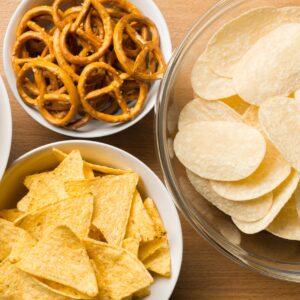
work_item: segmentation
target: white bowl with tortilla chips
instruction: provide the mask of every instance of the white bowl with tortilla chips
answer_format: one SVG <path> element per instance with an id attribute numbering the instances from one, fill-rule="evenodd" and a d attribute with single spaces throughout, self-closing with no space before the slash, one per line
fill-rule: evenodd
<path id="1" fill-rule="evenodd" d="M 246 267 L 272 277 L 290 281 L 300 282 L 299 269 L 300 232 L 299 177 L 299 147 L 300 123 L 299 80 L 300 72 L 298 54 L 293 48 L 300 42 L 300 7 L 298 1 L 247 0 L 224 0 L 217 3 L 198 19 L 174 53 L 161 86 L 156 109 L 156 134 L 158 151 L 166 183 L 180 210 L 199 233 L 226 256 Z"/>
<path id="2" fill-rule="evenodd" d="M 125 191 L 123 195 L 129 195 L 131 203 L 143 203 L 135 196 L 139 193 L 127 194 L 127 184 L 133 184 L 131 178 L 138 178 L 135 173 L 139 175 L 137 188 L 142 198 L 146 200 L 142 209 L 146 212 L 147 218 L 153 220 L 153 228 L 165 234 L 158 239 L 168 238 L 171 258 L 171 269 L 170 278 L 154 275 L 154 283 L 150 286 L 151 294 L 144 299 L 154 300 L 158 299 L 165 300 L 169 299 L 176 284 L 180 271 L 182 259 L 182 235 L 180 221 L 174 204 L 170 195 L 158 177 L 144 164 L 136 158 L 122 150 L 105 144 L 87 141 L 66 141 L 46 145 L 31 151 L 15 161 L 6 173 L 0 186 L 0 222 L 4 218 L 10 221 L 14 220 L 16 225 L 26 230 L 42 244 L 53 245 L 63 236 L 69 236 L 72 240 L 74 235 L 70 229 L 79 237 L 86 232 L 84 220 L 90 215 L 90 225 L 89 237 L 96 239 L 103 240 L 103 236 L 111 240 L 111 244 L 116 245 L 116 237 L 124 231 L 123 237 L 126 241 L 121 242 L 127 253 L 127 259 L 132 260 L 132 256 L 128 255 L 132 239 L 138 240 L 135 233 L 139 232 L 139 239 L 146 240 L 150 243 L 152 238 L 146 239 L 152 233 L 136 230 L 133 214 L 133 205 L 126 210 L 124 205 L 127 201 L 127 196 L 118 196 L 122 201 L 114 207 L 107 202 L 115 203 L 112 197 L 101 204 L 103 223 L 103 235 L 100 234 L 100 230 L 94 222 L 97 204 L 91 204 L 91 215 L 85 208 L 89 206 L 91 202 L 91 192 L 83 196 L 84 191 L 80 189 L 81 183 L 85 183 L 99 180 L 99 186 L 108 188 L 102 188 L 102 195 L 96 199 L 119 193 L 120 189 Z M 44 245 L 34 245 L 34 255 L 28 249 L 29 256 L 21 258 L 20 269 L 36 276 L 40 281 L 43 274 L 37 273 L 28 257 L 42 256 Z M 103 253 L 108 250 L 108 244 L 99 242 L 97 246 L 91 239 L 85 242 L 90 256 L 97 266 L 97 254 L 100 248 L 104 247 Z M 54 203 L 50 196 L 55 191 L 65 193 L 61 188 L 61 183 L 65 184 L 66 176 L 71 176 L 65 186 L 71 198 Z M 16 260 L 20 254 L 17 250 L 1 265 L 6 275 L 13 271 L 9 263 L 10 259 Z M 142 247 L 150 245 L 146 242 L 140 244 L 139 258 L 143 259 L 140 255 L 147 255 L 144 264 L 151 261 L 151 257 L 147 249 Z M 70 214 L 64 215 L 69 209 L 75 210 L 73 197 L 82 201 L 75 216 Z M 157 221 L 151 199 L 153 199 L 165 227 L 165 232 Z M 49 290 L 49 282 L 54 276 L 50 274 L 42 283 Z M 57 292 L 59 281 L 55 281 L 57 285 L 51 285 L 49 293 L 53 293 L 53 289 Z M 29 194 L 23 183 L 26 176 L 46 171 L 41 175 L 34 175 L 26 178 L 25 184 L 29 189 Z M 99 170 L 102 175 L 112 174 L 114 176 L 104 176 L 92 178 Z M 2 210 L 13 208 L 22 197 L 17 207 L 24 212 L 13 210 Z M 19 270 L 16 275 L 20 281 L 24 281 Z M 114 221 L 113 227 L 108 228 L 109 219 Z M 65 295 L 70 295 L 70 290 L 60 290 Z M 40 295 L 40 290 L 35 289 L 31 292 Z M 120 177 L 119 185 L 112 185 L 115 179 L 117 183 Z M 123 217 L 127 218 L 126 224 L 121 222 Z M 85 162 L 83 162 L 78 151 L 72 150 L 79 150 Z M 140 216 L 139 211 L 140 205 L 135 216 Z M 112 269 L 118 263 L 114 262 L 111 266 Z M 82 175 L 76 176 L 79 169 Z M 104 212 L 105 202 L 108 210 Z M 74 153 L 66 157 L 65 153 Z M 87 161 L 96 165 L 87 165 Z M 0 275 L 0 287 L 3 279 Z M 127 274 L 123 269 L 122 276 Z M 153 237 L 153 244 L 157 237 Z M 115 247 L 113 251 L 120 251 Z M 74 221 L 65 221 L 70 218 Z M 55 215 L 56 210 L 60 216 Z M 44 235 L 46 229 L 50 230 Z M 55 168 L 55 172 L 49 172 Z M 38 196 L 44 194 L 44 198 Z M 61 165 L 58 161 L 62 161 Z"/>

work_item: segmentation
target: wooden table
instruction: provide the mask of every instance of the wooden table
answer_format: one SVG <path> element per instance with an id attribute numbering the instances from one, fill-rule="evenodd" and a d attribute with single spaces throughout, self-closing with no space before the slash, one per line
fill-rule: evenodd
<path id="1" fill-rule="evenodd" d="M 185 220 L 181 217 L 184 237 L 184 256 L 181 275 L 171 300 L 230 299 L 289 299 L 300 299 L 300 285 L 270 279 L 244 269 L 231 261 L 218 252 L 197 234 Z M 54 133 L 44 128 L 30 118 L 16 102 L 11 92 L 9 91 L 13 115 L 13 139 L 10 162 L 29 150 L 48 143 L 67 139 L 67 137 Z M 162 173 L 153 148 L 154 143 L 153 122 L 154 114 L 150 113 L 147 117 L 125 132 L 98 140 L 121 148 L 131 153 L 143 161 L 161 177 Z M 188 29 L 198 17 L 217 1 L 213 0 L 156 0 L 166 18 L 172 37 L 174 47 L 176 47 Z M 18 4 L 19 0 L 0 1 L 0 30 L 1 50 L 5 31 L 10 17 Z M 4 76 L 2 67 L 1 72 Z"/>

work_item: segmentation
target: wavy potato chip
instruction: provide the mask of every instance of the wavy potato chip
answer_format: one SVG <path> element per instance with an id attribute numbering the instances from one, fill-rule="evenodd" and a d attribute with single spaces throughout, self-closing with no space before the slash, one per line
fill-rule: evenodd
<path id="1" fill-rule="evenodd" d="M 108 244 L 91 240 L 86 240 L 85 245 L 90 258 L 91 258 L 94 263 L 94 267 L 97 279 L 99 291 L 99 298 L 116 300 L 124 298 L 131 295 L 137 291 L 149 286 L 153 281 L 153 279 L 142 263 L 138 260 L 136 256 L 125 250 Z"/>
<path id="2" fill-rule="evenodd" d="M 263 36 L 278 26 L 279 22 L 280 12 L 274 7 L 263 7 L 261 8 L 253 9 L 239 16 L 222 26 L 209 41 L 205 54 L 209 65 L 215 72 L 221 76 L 231 78 L 233 75 L 235 67 L 249 49 Z"/>
<path id="3" fill-rule="evenodd" d="M 101 231 L 108 243 L 115 245 L 120 246 L 125 235 L 133 198 L 139 178 L 137 174 L 133 173 L 128 173 L 121 175 L 109 175 L 101 177 L 96 177 L 95 179 L 91 180 L 69 182 L 65 184 L 67 192 L 71 195 L 77 195 L 85 192 L 89 192 L 93 194 L 95 198 L 94 205 L 94 210 L 92 224 Z"/>
<path id="4" fill-rule="evenodd" d="M 84 246 L 73 232 L 67 226 L 59 226 L 45 236 L 32 248 L 23 255 L 21 260 L 16 265 L 20 270 L 43 279 L 49 280 L 72 288 L 91 297 L 97 296 L 98 292 L 96 277 L 88 255 Z"/>
<path id="5" fill-rule="evenodd" d="M 5 219 L 11 222 L 13 222 L 17 219 L 21 217 L 24 213 L 15 208 L 11 209 L 4 209 L 0 210 L 0 218 L 1 218 Z"/>
<path id="6" fill-rule="evenodd" d="M 249 176 L 258 168 L 264 157 L 266 150 L 266 144 L 263 136 L 256 129 L 242 123 L 217 121 L 215 122 L 199 122 L 188 125 L 178 132 L 174 141 L 174 148 L 176 155 L 184 166 L 199 176 L 208 179 L 224 181 L 235 181 L 243 179 Z"/>
<path id="7" fill-rule="evenodd" d="M 234 72 L 233 81 L 238 95 L 245 101 L 251 104 L 260 105 L 270 98 L 277 96 L 287 96 L 299 88 L 300 84 L 300 54 L 298 50 L 300 45 L 300 23 L 290 23 L 282 25 L 273 31 L 263 37 L 245 54 L 238 64 Z"/>
<path id="8" fill-rule="evenodd" d="M 24 229 L 37 239 L 41 239 L 42 237 L 46 236 L 55 228 L 60 225 L 67 225 L 79 238 L 83 239 L 88 235 L 93 214 L 94 198 L 91 194 L 82 194 L 79 196 L 70 197 L 66 199 L 38 210 L 30 212 L 24 215 L 16 221 L 16 225 Z"/>
<path id="9" fill-rule="evenodd" d="M 10 263 L 7 259 L 0 264 L 0 299 L 15 300 L 19 299 L 26 300 L 38 299 L 49 300 L 69 300 L 70 298 L 58 294 L 42 286 L 35 278 L 24 272 L 18 269 L 14 264 Z"/>
<path id="10" fill-rule="evenodd" d="M 35 245 L 36 241 L 30 234 L 21 228 L 16 227 L 13 223 L 3 219 L 0 219 L 0 262 L 5 259 L 9 256 L 9 259 L 13 262 L 17 261 L 22 255 L 22 254 Z"/>
<path id="11" fill-rule="evenodd" d="M 257 198 L 267 194 L 274 190 L 277 187 L 288 177 L 291 172 L 291 167 L 268 139 L 266 139 L 266 143 L 267 147 L 265 156 L 262 162 L 256 171 L 248 177 L 242 180 L 233 182 L 229 182 L 211 181 L 212 187 L 216 193 L 225 198 L 236 201 L 243 201 Z M 251 106 L 245 113 L 243 116 L 244 121 L 248 124 L 253 126 L 261 131 L 258 119 L 258 108 Z"/>
<path id="12" fill-rule="evenodd" d="M 200 177 L 188 170 L 186 170 L 188 178 L 194 187 L 203 197 L 220 210 L 232 217 L 242 221 L 249 222 L 253 222 L 261 219 L 268 213 L 271 208 L 273 201 L 273 196 L 271 192 L 266 195 L 253 200 L 245 201 L 233 201 L 226 199 L 222 197 L 214 191 L 209 181 L 205 179 Z"/>
<path id="13" fill-rule="evenodd" d="M 145 208 L 142 200 L 140 195 L 138 191 L 136 191 L 133 197 L 131 209 L 126 231 L 125 238 L 132 237 L 142 241 L 146 241 L 153 240 L 156 235 L 155 227 L 153 222 L 147 212 Z"/>
<path id="14" fill-rule="evenodd" d="M 280 212 L 281 210 L 292 196 L 296 189 L 298 185 L 300 179 L 298 174 L 294 171 L 292 171 L 288 178 L 278 187 L 273 191 L 273 204 L 270 210 L 265 217 L 255 222 L 246 222 L 240 221 L 232 217 L 232 219 L 236 226 L 243 232 L 249 234 L 254 234 L 266 229 L 272 222 Z"/>
<path id="15" fill-rule="evenodd" d="M 236 113 L 232 108 L 225 104 L 221 102 L 217 101 L 210 101 L 204 100 L 200 98 L 196 98 L 185 105 L 181 112 L 179 116 L 178 126 L 179 130 L 183 129 L 187 125 L 197 122 L 206 121 L 223 121 L 242 122 L 241 116 Z"/>
<path id="16" fill-rule="evenodd" d="M 124 239 L 122 243 L 122 248 L 123 248 L 131 253 L 136 256 L 138 256 L 140 241 L 137 239 L 133 237 L 129 237 L 129 238 Z"/>
<path id="17" fill-rule="evenodd" d="M 300 170 L 300 142 L 299 138 L 300 122 L 300 100 L 295 100 L 290 98 L 278 97 L 269 100 L 260 107 L 259 116 L 260 123 L 267 136 L 268 136 L 275 146 L 286 160 L 299 172 Z"/>
<path id="18" fill-rule="evenodd" d="M 211 70 L 207 64 L 206 60 L 205 55 L 202 54 L 198 59 L 194 66 L 192 70 L 191 79 L 192 86 L 194 91 L 196 95 L 207 100 L 216 100 L 224 98 L 227 98 L 236 94 L 233 83 L 232 79 L 220 76 L 215 73 Z"/>
<path id="19" fill-rule="evenodd" d="M 274 235 L 285 239 L 294 240 L 300 240 L 300 219 L 296 207 L 296 199 L 294 194 L 289 201 L 285 205 L 273 221 L 268 227 L 267 230 Z"/>

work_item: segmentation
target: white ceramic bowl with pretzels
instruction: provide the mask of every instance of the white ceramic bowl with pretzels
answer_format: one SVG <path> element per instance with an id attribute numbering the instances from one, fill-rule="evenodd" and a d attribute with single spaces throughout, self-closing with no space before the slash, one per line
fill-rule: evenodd
<path id="1" fill-rule="evenodd" d="M 14 71 L 12 60 L 13 48 L 16 41 L 17 27 L 25 13 L 32 8 L 41 5 L 51 5 L 54 1 L 42 0 L 24 0 L 19 5 L 10 20 L 5 36 L 3 50 L 4 70 L 10 87 L 13 92 L 15 97 L 18 102 L 28 114 L 40 124 L 49 129 L 64 135 L 80 138 L 93 138 L 111 135 L 124 130 L 135 124 L 149 113 L 155 104 L 160 81 L 154 81 L 151 86 L 144 104 L 142 108 L 136 116 L 130 120 L 123 122 L 111 123 L 97 120 L 93 120 L 87 124 L 75 130 L 71 130 L 70 128 L 58 126 L 49 123 L 37 109 L 25 103 L 19 94 L 17 87 L 17 78 Z M 140 1 L 138 0 L 130 0 L 130 2 L 138 8 L 142 14 L 151 19 L 156 26 L 160 37 L 160 48 L 163 56 L 166 62 L 171 58 L 172 48 L 170 35 L 164 18 L 156 4 L 151 0 Z"/>

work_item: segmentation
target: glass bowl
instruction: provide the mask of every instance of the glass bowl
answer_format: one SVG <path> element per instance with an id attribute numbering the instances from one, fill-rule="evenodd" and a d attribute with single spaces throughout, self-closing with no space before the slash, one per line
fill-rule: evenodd
<path id="1" fill-rule="evenodd" d="M 232 222 L 230 218 L 213 206 L 194 190 L 186 175 L 185 169 L 175 156 L 173 150 L 173 140 L 177 131 L 178 116 L 184 105 L 193 99 L 193 92 L 190 80 L 192 67 L 199 56 L 204 50 L 209 39 L 222 24 L 250 9 L 267 6 L 274 6 L 278 7 L 299 5 L 299 1 L 277 0 L 221 0 L 208 11 L 198 19 L 174 53 L 163 81 L 162 81 L 156 107 L 156 134 L 158 154 L 163 171 L 167 187 L 173 196 L 179 209 L 198 233 L 224 254 L 241 265 L 268 276 L 289 281 L 300 282 L 300 242 L 290 241 L 278 238 L 265 231 L 254 235 L 246 235 L 239 231 Z"/>

